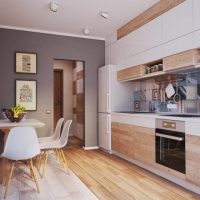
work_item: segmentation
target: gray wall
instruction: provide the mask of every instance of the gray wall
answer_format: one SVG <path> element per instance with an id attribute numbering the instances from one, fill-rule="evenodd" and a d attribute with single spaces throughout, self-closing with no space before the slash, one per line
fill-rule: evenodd
<path id="1" fill-rule="evenodd" d="M 45 114 L 45 110 L 48 109 L 53 111 L 53 60 L 56 59 L 80 60 L 85 61 L 85 146 L 88 147 L 97 145 L 97 68 L 105 64 L 105 41 L 93 40 L 54 35 L 12 30 L 0 29 L 0 108 L 4 107 L 9 108 L 15 104 L 15 79 L 28 79 L 37 80 L 37 111 L 29 112 L 29 117 L 39 119 L 48 125 L 39 133 L 47 135 L 52 130 L 53 120 L 53 113 L 49 115 Z M 37 74 L 35 75 L 15 74 L 15 52 L 30 52 L 37 53 Z"/>

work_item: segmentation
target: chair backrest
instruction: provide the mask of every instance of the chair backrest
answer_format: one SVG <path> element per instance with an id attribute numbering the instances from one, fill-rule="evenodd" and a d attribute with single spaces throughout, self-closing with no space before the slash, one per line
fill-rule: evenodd
<path id="1" fill-rule="evenodd" d="M 69 130 L 72 122 L 72 120 L 67 120 L 65 124 L 64 125 L 63 130 L 62 128 L 62 133 L 60 139 L 60 143 L 63 148 L 67 143 L 69 134 Z"/>
<path id="2" fill-rule="evenodd" d="M 12 128 L 8 136 L 4 151 L 2 155 L 2 156 L 11 160 L 25 160 L 30 159 L 34 157 L 40 153 L 40 149 L 36 131 L 33 127 L 15 127 L 17 128 Z"/>
<path id="3" fill-rule="evenodd" d="M 53 137 L 55 138 L 53 139 L 59 139 L 61 135 L 61 131 L 62 125 L 64 121 L 64 118 L 60 118 L 57 123 L 56 126 Z"/>

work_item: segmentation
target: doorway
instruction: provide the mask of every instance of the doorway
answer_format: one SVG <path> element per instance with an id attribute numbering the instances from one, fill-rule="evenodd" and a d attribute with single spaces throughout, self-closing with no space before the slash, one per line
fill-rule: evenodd
<path id="1" fill-rule="evenodd" d="M 84 103 L 85 96 L 85 92 L 84 83 L 85 85 L 84 76 L 84 62 L 80 61 L 74 61 L 62 59 L 55 59 L 53 64 L 54 72 L 54 128 L 57 122 L 60 117 L 64 117 L 65 121 L 72 118 L 72 123 L 69 134 L 70 136 L 74 136 L 80 139 L 84 142 L 85 138 L 85 101 Z M 60 73 L 59 75 L 56 73 Z"/>
<path id="2" fill-rule="evenodd" d="M 54 69 L 54 129 L 55 129 L 57 122 L 62 116 L 63 118 L 63 70 L 61 69 Z"/>

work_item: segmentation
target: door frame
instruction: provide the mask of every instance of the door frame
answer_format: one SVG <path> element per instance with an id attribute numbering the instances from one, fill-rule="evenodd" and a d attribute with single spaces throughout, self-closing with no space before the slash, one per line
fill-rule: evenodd
<path id="1" fill-rule="evenodd" d="M 61 72 L 62 81 L 61 79 L 62 84 L 60 85 L 62 85 L 61 88 L 62 86 L 61 92 L 62 104 L 61 117 L 63 117 L 64 111 L 64 99 L 63 92 L 64 86 L 63 88 L 64 82 L 64 76 L 63 69 L 53 69 L 53 75 L 55 71 L 56 72 Z M 55 114 L 53 115 L 54 125 L 54 130 L 55 128 Z M 53 107 L 54 105 L 55 101 L 54 103 L 54 97 L 55 93 L 54 92 L 54 88 L 53 91 L 53 95 L 54 93 L 53 98 Z M 55 82 L 55 81 L 53 78 L 53 87 Z M 55 112 L 55 107 L 53 109 Z"/>

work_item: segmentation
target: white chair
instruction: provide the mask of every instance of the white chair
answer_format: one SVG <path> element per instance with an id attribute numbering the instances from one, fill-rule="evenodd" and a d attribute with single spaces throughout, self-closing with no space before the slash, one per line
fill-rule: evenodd
<path id="1" fill-rule="evenodd" d="M 45 173 L 46 166 L 48 158 L 48 151 L 53 150 L 55 153 L 60 163 L 69 174 L 70 172 L 68 168 L 67 163 L 63 149 L 66 145 L 68 140 L 69 131 L 72 121 L 73 120 L 68 120 L 64 125 L 64 127 L 63 127 L 60 139 L 55 141 L 49 142 L 44 142 L 40 143 L 40 148 L 42 152 L 41 157 L 43 158 L 41 158 L 44 162 L 42 175 L 42 179 L 44 177 Z M 39 169 L 41 168 L 39 167 L 38 167 Z"/>
<path id="2" fill-rule="evenodd" d="M 52 141 L 56 140 L 60 138 L 61 130 L 64 120 L 64 118 L 60 118 L 57 123 L 56 126 L 54 133 L 52 135 L 45 137 L 40 137 L 38 138 L 39 142 Z"/>
<path id="3" fill-rule="evenodd" d="M 40 192 L 39 184 L 38 183 L 34 172 L 32 158 L 33 158 L 39 154 L 40 154 L 40 149 L 38 140 L 36 132 L 34 128 L 32 127 L 15 127 L 17 128 L 12 128 L 9 133 L 8 136 L 4 151 L 1 156 L 7 159 L 11 162 L 11 167 L 8 175 L 6 179 L 6 188 L 4 196 L 4 198 L 6 198 L 13 172 L 15 163 L 18 161 L 26 161 L 29 166 L 31 175 L 36 185 L 38 193 Z"/>

